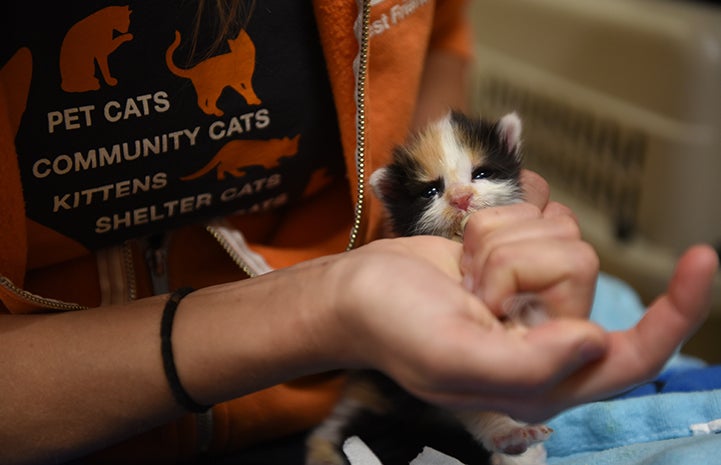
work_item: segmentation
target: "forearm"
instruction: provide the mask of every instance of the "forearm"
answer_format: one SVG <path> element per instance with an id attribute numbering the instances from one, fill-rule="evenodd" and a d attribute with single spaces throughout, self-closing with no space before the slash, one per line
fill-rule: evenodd
<path id="1" fill-rule="evenodd" d="M 114 438 L 123 438 L 133 431 L 145 430 L 179 413 L 164 383 L 160 355 L 159 323 L 164 300 L 155 297 L 129 306 L 50 315 L 16 316 L 3 315 L 0 321 L 0 350 L 4 354 L 0 363 L 0 419 L 0 448 L 5 463 L 31 463 L 45 459 L 63 460 Z"/>
<path id="2" fill-rule="evenodd" d="M 0 350 L 3 354 L 0 364 L 0 448 L 3 463 L 28 463 L 66 460 L 164 423 L 184 413 L 173 399 L 163 370 L 160 346 L 160 322 L 166 296 L 137 301 L 129 305 L 62 314 L 27 316 L 3 316 L 0 320 Z M 319 265 L 312 264 L 247 281 L 198 290 L 181 301 L 174 324 L 172 338 L 177 368 L 184 387 L 197 402 L 207 404 L 223 401 L 288 379 L 333 367 L 334 362 L 322 355 L 328 332 L 320 329 L 323 299 L 309 294 L 318 290 L 308 283 L 321 283 Z"/>

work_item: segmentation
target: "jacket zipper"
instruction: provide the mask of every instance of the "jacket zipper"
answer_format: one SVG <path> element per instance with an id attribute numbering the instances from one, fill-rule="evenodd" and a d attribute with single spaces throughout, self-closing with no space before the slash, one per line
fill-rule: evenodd
<path id="1" fill-rule="evenodd" d="M 370 34 L 370 22 L 371 0 L 363 0 L 360 30 L 360 46 L 358 60 L 358 72 L 356 94 L 357 117 L 356 124 L 356 171 L 358 183 L 357 188 L 357 202 L 355 206 L 354 218 L 346 250 L 350 250 L 357 246 L 358 237 L 360 232 L 364 207 L 365 185 L 366 129 L 366 90 Z"/>
<path id="2" fill-rule="evenodd" d="M 235 264 L 250 278 L 256 277 L 257 275 L 249 266 L 245 260 L 239 254 L 235 252 L 227 239 L 221 234 L 217 228 L 211 225 L 206 226 L 206 230 L 211 234 L 230 257 Z"/>
<path id="3" fill-rule="evenodd" d="M 241 233 L 235 228 L 222 219 L 217 219 L 206 225 L 206 229 L 216 240 L 226 252 L 236 265 L 249 277 L 255 277 L 266 273 L 273 270 L 265 261 L 262 256 L 252 251 L 247 244 Z"/>
<path id="4" fill-rule="evenodd" d="M 151 281 L 154 295 L 159 295 L 169 293 L 168 265 L 167 254 L 167 237 L 163 234 L 159 234 L 148 237 L 144 241 L 144 254 L 147 266 L 150 272 Z"/>
<path id="5" fill-rule="evenodd" d="M 134 264 L 133 250 L 131 241 L 125 241 L 123 244 L 123 260 L 128 287 L 127 294 L 129 301 L 133 301 L 137 299 L 137 285 Z"/>
<path id="6" fill-rule="evenodd" d="M 366 94 L 365 90 L 367 79 L 370 32 L 370 22 L 371 0 L 363 0 L 362 7 L 360 30 L 360 46 L 358 58 L 358 70 L 356 96 L 357 117 L 356 122 L 356 173 L 358 182 L 357 189 L 357 200 L 354 210 L 354 217 L 346 250 L 350 250 L 356 247 L 362 224 L 362 219 L 364 208 L 365 186 L 366 124 Z M 227 229 L 217 221 L 206 226 L 206 230 L 214 237 L 234 262 L 247 276 L 251 278 L 269 271 L 265 269 L 258 270 L 258 265 L 252 266 L 249 260 L 241 254 L 233 243 L 237 243 L 237 239 L 229 239 Z M 249 248 L 244 255 L 252 254 Z"/>
<path id="7" fill-rule="evenodd" d="M 83 305 L 71 302 L 65 302 L 60 300 L 44 297 L 38 295 L 18 287 L 9 279 L 0 275 L 0 286 L 16 296 L 20 299 L 38 306 L 44 309 L 62 311 L 71 311 L 84 310 L 90 307 Z M 125 285 L 126 287 L 125 294 L 129 302 L 137 299 L 137 290 L 136 277 L 134 271 L 132 245 L 131 241 L 125 241 L 122 246 L 122 263 L 126 278 Z"/>
<path id="8" fill-rule="evenodd" d="M 5 277 L 0 275 L 0 286 L 4 288 L 21 299 L 39 306 L 46 309 L 64 311 L 74 311 L 87 309 L 88 307 L 79 304 L 60 301 L 55 299 L 45 298 L 32 293 L 18 287 Z"/>

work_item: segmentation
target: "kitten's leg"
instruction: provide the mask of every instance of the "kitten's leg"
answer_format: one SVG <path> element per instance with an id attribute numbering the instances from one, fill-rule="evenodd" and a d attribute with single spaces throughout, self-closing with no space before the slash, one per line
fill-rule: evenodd
<path id="1" fill-rule="evenodd" d="M 342 445 L 346 438 L 345 433 L 348 426 L 352 424 L 355 418 L 360 416 L 365 410 L 380 415 L 388 411 L 391 407 L 388 401 L 372 380 L 361 376 L 350 378 L 343 395 L 330 414 L 316 429 L 312 431 L 306 441 L 306 465 L 343 465 L 345 461 L 342 454 Z"/>
<path id="2" fill-rule="evenodd" d="M 465 426 L 468 431 L 490 451 L 496 453 L 516 455 L 524 452 L 531 446 L 546 440 L 553 431 L 545 425 L 530 425 L 516 421 L 506 415 L 492 412 L 458 412 L 457 416 Z"/>
<path id="3" fill-rule="evenodd" d="M 335 407 L 330 416 L 323 421 L 320 425 L 313 430 L 306 440 L 306 465 L 343 465 L 344 461 L 341 453 L 340 446 L 343 440 L 343 427 L 355 414 L 355 412 L 361 408 L 351 399 L 344 397 L 340 401 Z"/>

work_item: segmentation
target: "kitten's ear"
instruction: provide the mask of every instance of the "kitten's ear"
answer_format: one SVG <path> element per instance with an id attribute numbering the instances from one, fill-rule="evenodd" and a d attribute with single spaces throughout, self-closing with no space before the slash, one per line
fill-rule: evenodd
<path id="1" fill-rule="evenodd" d="M 522 125 L 521 121 L 517 113 L 513 112 L 502 117 L 497 124 L 497 133 L 501 141 L 510 153 L 512 153 L 518 157 L 520 156 L 520 149 Z"/>
<path id="2" fill-rule="evenodd" d="M 375 194 L 382 202 L 385 198 L 383 186 L 387 179 L 389 171 L 387 167 L 383 167 L 378 169 L 372 173 L 369 179 L 369 183 Z"/>

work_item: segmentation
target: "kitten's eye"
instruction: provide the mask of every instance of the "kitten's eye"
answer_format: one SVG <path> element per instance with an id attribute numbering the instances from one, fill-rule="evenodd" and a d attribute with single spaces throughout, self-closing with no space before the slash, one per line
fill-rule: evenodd
<path id="1" fill-rule="evenodd" d="M 421 192 L 421 197 L 429 199 L 437 196 L 441 193 L 440 192 L 437 186 L 431 186 Z"/>
<path id="2" fill-rule="evenodd" d="M 479 167 L 474 170 L 472 174 L 472 180 L 479 180 L 488 178 L 493 177 L 495 173 L 492 169 L 485 167 Z"/>
<path id="3" fill-rule="evenodd" d="M 432 181 L 427 181 L 419 184 L 415 186 L 415 195 L 427 199 L 432 199 L 436 197 L 440 197 L 443 193 L 443 187 L 444 189 L 443 180 L 439 178 Z"/>

